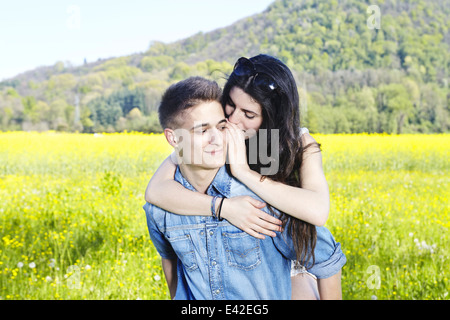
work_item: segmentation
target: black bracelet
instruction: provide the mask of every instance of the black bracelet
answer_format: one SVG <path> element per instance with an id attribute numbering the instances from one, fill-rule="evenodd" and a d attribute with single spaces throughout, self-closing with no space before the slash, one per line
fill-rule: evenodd
<path id="1" fill-rule="evenodd" d="M 219 205 L 217 217 L 218 217 L 219 221 L 223 221 L 225 219 L 221 218 L 221 212 L 223 203 L 225 199 L 226 198 L 222 198 L 220 205 Z"/>

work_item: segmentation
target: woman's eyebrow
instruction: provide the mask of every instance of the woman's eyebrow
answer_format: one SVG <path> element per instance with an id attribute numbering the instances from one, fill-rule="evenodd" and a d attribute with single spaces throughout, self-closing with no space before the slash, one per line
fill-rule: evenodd
<path id="1" fill-rule="evenodd" d="M 231 106 L 236 108 L 237 107 L 235 103 L 233 101 L 231 97 L 228 97 L 228 101 L 227 103 L 231 105 Z M 255 115 L 259 116 L 259 113 L 246 109 L 242 108 L 241 107 L 242 111 L 254 114 Z"/>
<path id="2" fill-rule="evenodd" d="M 251 113 L 257 115 L 259 114 L 255 112 L 250 110 L 245 109 L 241 109 L 245 112 Z"/>

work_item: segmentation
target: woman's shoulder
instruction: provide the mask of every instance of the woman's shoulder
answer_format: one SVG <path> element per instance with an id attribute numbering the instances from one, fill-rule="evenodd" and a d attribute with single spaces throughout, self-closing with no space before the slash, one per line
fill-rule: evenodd
<path id="1" fill-rule="evenodd" d="M 309 133 L 309 130 L 306 128 L 300 128 L 300 136 L 302 136 L 306 133 Z"/>
<path id="2" fill-rule="evenodd" d="M 310 133 L 308 129 L 309 128 L 300 128 L 300 136 L 303 141 L 304 144 L 307 145 L 312 143 L 316 143 L 316 140 L 308 133 Z M 305 135 L 306 134 L 308 135 Z"/>

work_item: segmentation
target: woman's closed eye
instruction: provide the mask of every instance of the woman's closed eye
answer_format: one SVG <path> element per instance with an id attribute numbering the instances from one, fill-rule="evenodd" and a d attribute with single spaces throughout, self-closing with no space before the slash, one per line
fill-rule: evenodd
<path id="1" fill-rule="evenodd" d="M 254 114 L 246 112 L 244 112 L 246 118 L 250 119 L 254 119 L 256 116 Z"/>
<path id="2" fill-rule="evenodd" d="M 236 110 L 236 106 L 232 105 L 229 103 L 228 103 L 226 111 L 227 111 L 227 116 L 229 116 L 233 115 Z M 257 116 L 253 113 L 245 110 L 242 110 L 242 111 L 247 119 L 253 119 Z"/>

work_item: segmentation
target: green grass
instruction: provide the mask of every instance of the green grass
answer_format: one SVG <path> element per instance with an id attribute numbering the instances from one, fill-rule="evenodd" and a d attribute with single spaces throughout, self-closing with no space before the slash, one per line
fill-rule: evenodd
<path id="1" fill-rule="evenodd" d="M 149 238 L 143 209 L 145 188 L 149 179 L 160 163 L 171 151 L 163 137 L 137 134 L 94 136 L 90 135 L 6 133 L 0 135 L 0 300 L 27 299 L 169 299 L 159 257 Z M 449 299 L 449 179 L 449 135 L 421 136 L 316 135 L 316 139 L 322 143 L 325 170 L 331 193 L 332 204 L 328 226 L 348 258 L 343 270 L 343 299 Z"/>

